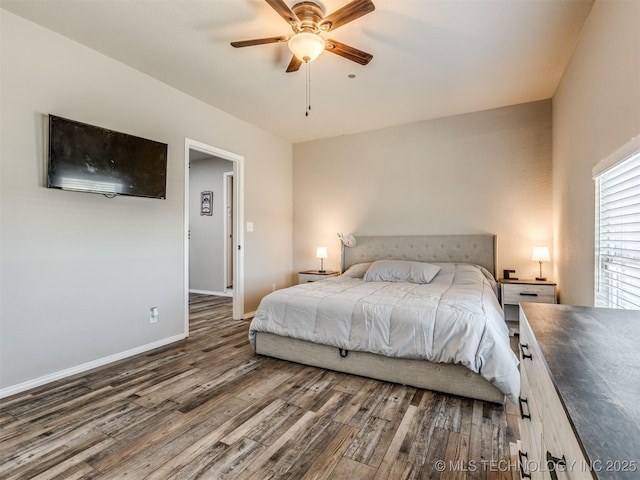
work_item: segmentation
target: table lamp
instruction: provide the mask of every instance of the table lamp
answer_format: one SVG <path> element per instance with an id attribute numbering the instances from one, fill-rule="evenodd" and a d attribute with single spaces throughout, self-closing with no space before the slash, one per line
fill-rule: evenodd
<path id="1" fill-rule="evenodd" d="M 328 257 L 327 252 L 327 248 L 325 247 L 317 247 L 316 259 L 317 258 L 321 259 L 321 267 L 319 271 L 319 272 L 323 273 L 325 272 L 323 264 L 323 260 Z"/>
<path id="2" fill-rule="evenodd" d="M 536 280 L 541 281 L 545 281 L 547 278 L 542 276 L 542 263 L 545 261 L 550 261 L 550 256 L 548 247 L 533 247 L 532 261 L 538 261 L 540 266 L 540 272 L 538 277 L 536 277 Z"/>

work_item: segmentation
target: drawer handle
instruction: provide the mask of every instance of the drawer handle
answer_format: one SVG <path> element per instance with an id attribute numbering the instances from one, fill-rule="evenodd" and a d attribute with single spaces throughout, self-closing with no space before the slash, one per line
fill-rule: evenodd
<path id="1" fill-rule="evenodd" d="M 531 359 L 532 361 L 532 355 L 529 350 L 528 344 L 520 344 L 522 357 L 523 361 L 525 359 Z M 525 352 L 525 348 L 527 352 L 526 354 Z"/>
<path id="2" fill-rule="evenodd" d="M 553 480 L 559 480 L 556 472 L 558 469 L 558 467 L 561 467 L 560 471 L 564 471 L 566 466 L 566 459 L 564 455 L 560 458 L 555 457 L 548 451 L 546 452 L 547 466 L 548 470 L 552 479 Z"/>
<path id="3" fill-rule="evenodd" d="M 524 465 L 523 458 L 528 462 L 528 458 L 527 453 L 523 452 L 519 450 L 518 454 L 519 458 L 519 469 L 521 474 L 521 478 L 527 478 L 531 479 L 531 477 L 530 473 L 526 473 L 524 469 Z"/>
<path id="4" fill-rule="evenodd" d="M 538 293 L 533 293 L 521 292 L 520 295 L 523 296 L 537 297 L 538 295 Z"/>
<path id="5" fill-rule="evenodd" d="M 524 419 L 531 419 L 530 410 L 528 404 L 528 400 L 523 398 L 519 397 L 519 403 L 521 418 Z M 524 413 L 523 404 L 527 404 L 527 414 Z"/>

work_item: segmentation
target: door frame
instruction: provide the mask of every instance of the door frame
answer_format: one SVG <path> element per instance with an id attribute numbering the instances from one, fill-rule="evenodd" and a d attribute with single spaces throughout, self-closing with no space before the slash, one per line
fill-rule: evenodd
<path id="1" fill-rule="evenodd" d="M 189 329 L 189 211 L 190 207 L 189 203 L 189 152 L 193 150 L 208 154 L 212 156 L 233 162 L 234 186 L 233 197 L 234 207 L 233 211 L 234 217 L 233 233 L 235 244 L 235 253 L 233 260 L 234 273 L 233 296 L 233 319 L 243 319 L 244 312 L 244 233 L 241 227 L 244 223 L 244 157 L 238 154 L 221 149 L 189 138 L 185 138 L 184 189 L 183 235 L 184 249 L 184 299 L 185 333 L 188 337 Z"/>

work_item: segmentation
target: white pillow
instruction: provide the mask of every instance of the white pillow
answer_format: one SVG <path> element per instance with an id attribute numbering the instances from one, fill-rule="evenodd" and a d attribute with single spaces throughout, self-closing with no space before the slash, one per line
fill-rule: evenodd
<path id="1" fill-rule="evenodd" d="M 364 276 L 365 281 L 407 282 L 420 284 L 429 283 L 437 274 L 441 268 L 440 266 L 422 262 L 394 260 L 378 260 L 373 263 Z"/>
<path id="2" fill-rule="evenodd" d="M 360 263 L 352 265 L 341 275 L 351 278 L 363 278 L 365 274 L 373 262 L 366 262 L 364 263 Z"/>

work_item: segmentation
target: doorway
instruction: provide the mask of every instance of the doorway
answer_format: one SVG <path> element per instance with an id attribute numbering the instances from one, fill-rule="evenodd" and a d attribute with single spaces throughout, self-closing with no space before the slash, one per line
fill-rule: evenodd
<path id="1" fill-rule="evenodd" d="M 220 245 L 220 252 L 224 269 L 221 273 L 220 278 L 222 289 L 233 296 L 233 319 L 242 319 L 244 314 L 244 269 L 243 231 L 240 227 L 243 223 L 243 157 L 239 155 L 187 138 L 185 142 L 184 225 L 184 243 L 185 331 L 188 335 L 189 323 L 190 256 L 190 220 L 195 214 L 200 215 L 200 208 L 198 204 L 193 202 L 194 196 L 204 195 L 211 198 L 213 212 L 217 210 L 223 221 L 223 239 Z M 220 188 L 215 192 L 197 187 L 201 192 L 190 191 L 191 178 L 189 158 L 201 158 L 203 162 L 217 159 L 232 167 L 232 171 L 220 176 Z"/>
<path id="2" fill-rule="evenodd" d="M 233 225 L 233 191 L 230 187 L 230 179 L 233 175 L 233 162 L 190 149 L 189 156 L 190 167 L 189 172 L 190 206 L 189 221 L 189 293 L 223 296 L 232 296 L 233 276 L 232 260 L 234 252 L 228 250 L 230 241 L 233 242 L 233 231 L 228 227 Z"/>

